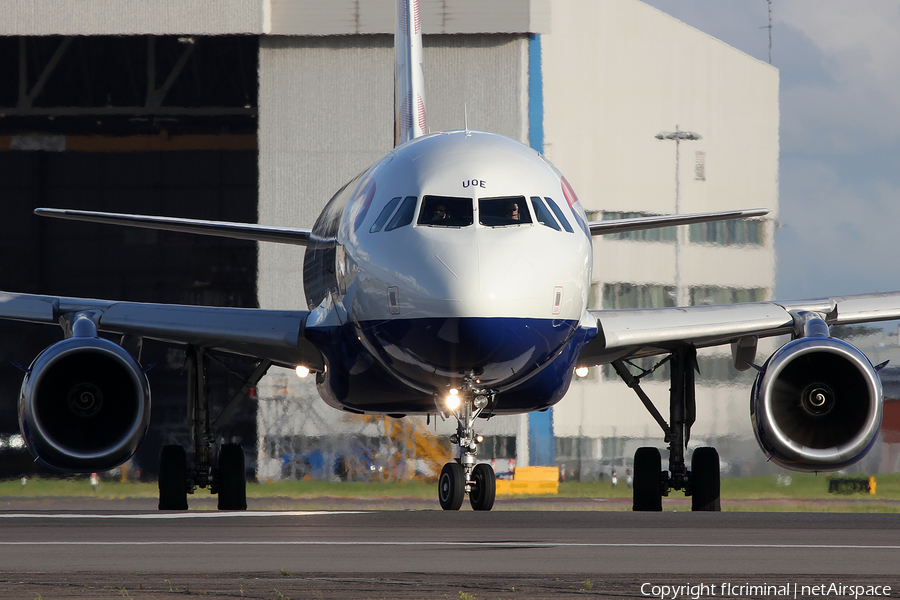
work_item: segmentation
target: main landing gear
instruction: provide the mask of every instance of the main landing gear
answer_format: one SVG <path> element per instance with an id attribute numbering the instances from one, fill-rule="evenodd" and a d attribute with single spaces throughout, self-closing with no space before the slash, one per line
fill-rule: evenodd
<path id="1" fill-rule="evenodd" d="M 493 402 L 493 392 L 477 387 L 477 380 L 471 377 L 467 377 L 462 388 L 450 390 L 450 396 L 447 406 L 457 420 L 457 433 L 451 436 L 451 442 L 459 446 L 459 457 L 443 467 L 439 479 L 438 494 L 441 507 L 445 510 L 458 510 L 462 504 L 464 495 L 468 494 L 470 503 L 474 510 L 489 511 L 493 507 L 496 491 L 495 473 L 489 464 L 476 464 L 477 444 L 483 441 L 483 437 L 475 434 L 474 427 L 475 420 L 483 410 Z"/>
<path id="2" fill-rule="evenodd" d="M 211 423 L 208 382 L 209 356 L 204 349 L 191 346 L 187 352 L 186 368 L 188 372 L 188 404 L 187 408 L 190 439 L 194 455 L 194 465 L 189 469 L 185 447 L 178 445 L 167 445 L 162 448 L 160 456 L 159 487 L 159 510 L 187 510 L 187 494 L 193 494 L 197 487 L 210 489 L 210 493 L 218 495 L 218 510 L 246 510 L 246 483 L 243 450 L 239 444 L 220 444 L 214 461 L 212 451 L 220 424 L 229 418 L 239 403 L 248 395 L 250 388 L 256 385 L 271 365 L 271 361 L 262 361 L 245 381 L 241 389 L 224 408 L 216 420 Z"/>
<path id="3" fill-rule="evenodd" d="M 696 349 L 691 346 L 675 350 L 652 370 L 658 368 L 667 361 L 670 365 L 671 381 L 669 405 L 671 425 L 667 423 L 640 386 L 640 379 L 652 371 L 644 371 L 638 376 L 634 376 L 627 368 L 621 359 L 612 363 L 616 371 L 626 384 L 634 390 L 644 405 L 664 431 L 664 440 L 668 442 L 669 458 L 668 471 L 662 470 L 660 450 L 654 447 L 642 447 L 635 452 L 633 487 L 633 511 L 662 511 L 662 496 L 667 496 L 670 490 L 683 490 L 686 496 L 692 497 L 692 511 L 720 511 L 720 478 L 718 452 L 712 447 L 702 447 L 694 450 L 690 471 L 685 464 L 685 448 L 690 438 L 690 431 L 695 419 L 696 410 L 694 374 L 697 366 Z"/>

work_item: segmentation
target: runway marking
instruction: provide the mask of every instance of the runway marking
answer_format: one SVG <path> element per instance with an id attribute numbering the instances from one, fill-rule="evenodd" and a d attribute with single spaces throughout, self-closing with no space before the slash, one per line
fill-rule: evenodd
<path id="1" fill-rule="evenodd" d="M 299 516 L 344 514 L 365 514 L 365 511 L 242 511 L 226 512 L 210 511 L 208 512 L 151 513 L 133 514 L 96 514 L 62 513 L 45 514 L 37 513 L 0 513 L 0 518 L 49 519 L 159 519 L 163 520 L 178 519 L 209 518 L 260 517 Z"/>
<path id="2" fill-rule="evenodd" d="M 520 541 L 516 542 L 438 541 L 407 542 L 401 541 L 210 541 L 196 541 L 0 541 L 0 547 L 7 546 L 280 546 L 402 546 L 417 547 L 432 546 L 451 547 L 512 548 L 555 548 L 559 547 L 586 548 L 673 548 L 754 549 L 808 549 L 879 550 L 900 550 L 900 545 L 851 545 L 829 544 L 702 544 L 656 543 L 588 543 L 566 542 L 542 542 Z"/>

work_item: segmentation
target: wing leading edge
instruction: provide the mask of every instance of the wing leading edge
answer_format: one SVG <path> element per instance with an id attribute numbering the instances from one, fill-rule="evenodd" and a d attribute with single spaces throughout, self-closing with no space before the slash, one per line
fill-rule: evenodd
<path id="1" fill-rule="evenodd" d="M 768 214 L 768 209 L 747 209 L 743 210 L 723 211 L 718 212 L 653 216 L 590 222 L 589 227 L 591 235 L 602 235 L 615 234 L 633 231 L 717 221 L 758 217 Z"/>
<path id="2" fill-rule="evenodd" d="M 63 316 L 86 312 L 97 325 L 98 331 L 124 335 L 129 335 L 264 358 L 280 366 L 291 367 L 301 364 L 320 372 L 324 366 L 322 355 L 304 335 L 308 311 L 290 311 L 121 302 L 0 292 L 0 318 L 40 323 L 59 323 Z"/>
<path id="3" fill-rule="evenodd" d="M 36 215 L 55 218 L 178 232 L 223 237 L 261 242 L 271 242 L 304 246 L 308 245 L 312 239 L 311 229 L 202 220 L 156 216 L 45 208 L 39 208 L 34 211 Z"/>
<path id="4" fill-rule="evenodd" d="M 795 329 L 795 315 L 804 312 L 818 313 L 828 325 L 841 324 L 852 324 L 900 319 L 900 292 L 836 297 L 802 301 L 746 303 L 742 304 L 619 310 L 590 310 L 590 315 L 597 321 L 598 335 L 579 353 L 578 366 L 590 366 L 610 362 L 622 357 L 661 354 L 681 346 L 690 345 L 700 348 L 732 343 L 746 337 L 768 337 L 792 333 Z"/>

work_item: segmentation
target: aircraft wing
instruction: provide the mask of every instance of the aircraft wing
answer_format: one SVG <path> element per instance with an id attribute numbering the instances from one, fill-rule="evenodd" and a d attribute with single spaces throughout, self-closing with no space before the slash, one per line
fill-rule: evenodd
<path id="1" fill-rule="evenodd" d="M 736 342 L 742 338 L 757 338 L 789 334 L 795 331 L 795 315 L 804 312 L 818 313 L 828 325 L 860 323 L 900 319 L 900 292 L 836 297 L 804 301 L 744 303 L 740 304 L 623 310 L 591 310 L 590 314 L 597 320 L 598 335 L 582 349 L 577 362 L 579 366 L 597 365 L 621 358 L 661 354 L 686 345 L 702 348 Z"/>
<path id="2" fill-rule="evenodd" d="M 768 209 L 744 209 L 742 210 L 723 211 L 717 212 L 652 216 L 600 221 L 593 221 L 588 224 L 591 235 L 604 235 L 615 234 L 633 231 L 717 221 L 758 217 L 768 214 Z"/>
<path id="3" fill-rule="evenodd" d="M 124 335 L 130 335 L 269 359 L 275 364 L 290 367 L 302 364 L 313 370 L 321 370 L 324 365 L 321 353 L 304 336 L 308 311 L 288 311 L 122 302 L 0 292 L 0 318 L 28 322 L 57 324 L 64 315 L 88 311 L 100 331 Z"/>
<path id="4" fill-rule="evenodd" d="M 37 208 L 34 212 L 39 216 L 117 225 L 179 232 L 255 241 L 263 241 L 305 246 L 311 241 L 312 235 L 309 229 L 226 222 L 156 216 L 45 208 Z"/>

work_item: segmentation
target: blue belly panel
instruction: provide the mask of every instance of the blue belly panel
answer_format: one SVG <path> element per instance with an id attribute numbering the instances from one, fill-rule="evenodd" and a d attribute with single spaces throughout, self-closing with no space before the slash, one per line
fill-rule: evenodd
<path id="1" fill-rule="evenodd" d="M 579 328 L 576 321 L 541 319 L 494 318 L 426 318 L 366 322 L 338 327 L 307 328 L 306 335 L 325 354 L 328 370 L 319 380 L 319 392 L 330 404 L 356 411 L 404 414 L 435 413 L 433 392 L 461 383 L 463 374 L 474 373 L 485 387 L 499 390 L 494 414 L 519 413 L 549 407 L 559 401 L 568 389 L 575 361 L 582 347 L 597 334 L 596 328 Z"/>

